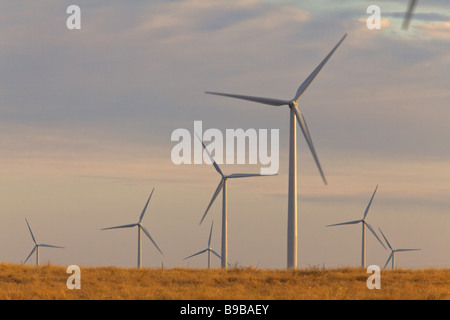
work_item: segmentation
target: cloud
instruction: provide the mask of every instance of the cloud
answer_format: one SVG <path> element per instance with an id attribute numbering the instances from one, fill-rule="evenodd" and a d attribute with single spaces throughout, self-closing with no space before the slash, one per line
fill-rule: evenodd
<path id="1" fill-rule="evenodd" d="M 426 37 L 430 39 L 434 39 L 447 42 L 450 41 L 450 22 L 446 22 L 450 19 L 446 19 L 448 20 L 445 22 L 435 22 L 423 25 L 417 26 L 416 28 L 421 31 Z"/>
<path id="2" fill-rule="evenodd" d="M 166 42 L 171 40 L 174 37 L 180 39 L 181 34 L 183 37 L 196 36 L 203 32 L 214 32 L 236 28 L 243 28 L 250 27 L 262 30 L 276 27 L 294 22 L 305 22 L 310 18 L 309 13 L 294 7 L 283 5 L 276 5 L 261 1 L 256 0 L 242 1 L 228 1 L 224 0 L 206 1 L 188 0 L 186 1 L 174 2 L 162 5 L 158 4 L 155 6 L 149 5 L 148 9 L 149 13 L 136 28 L 135 31 L 140 32 L 153 32 L 155 36 Z"/>
<path id="3" fill-rule="evenodd" d="M 380 28 L 382 29 L 386 28 L 390 26 L 390 20 L 386 18 L 382 18 L 384 19 L 380 19 Z M 368 21 L 367 20 L 366 18 L 362 18 L 358 20 L 360 23 L 364 24 Z M 378 29 L 374 29 L 372 30 L 376 30 Z"/>
<path id="4" fill-rule="evenodd" d="M 413 18 L 415 20 L 417 20 L 429 22 L 445 22 L 450 20 L 450 16 L 449 16 L 445 14 L 435 13 L 414 13 Z M 404 19 L 405 15 L 405 12 L 383 12 L 383 16 Z"/>
<path id="5" fill-rule="evenodd" d="M 85 139 L 83 131 L 95 132 L 105 146 L 108 135 L 114 141 L 152 142 L 161 146 L 166 144 L 173 128 L 192 126 L 193 120 L 203 119 L 208 127 L 252 126 L 262 128 L 284 128 L 283 117 L 271 109 L 261 109 L 249 104 L 247 109 L 232 101 L 203 96 L 203 90 L 230 90 L 257 95 L 290 96 L 346 30 L 349 36 L 302 98 L 314 131 L 322 141 L 329 130 L 337 130 L 342 141 L 349 141 L 348 145 L 322 143 L 323 147 L 366 148 L 368 139 L 379 152 L 397 152 L 395 146 L 399 143 L 411 152 L 417 152 L 415 145 L 407 140 L 408 130 L 399 120 L 406 119 L 415 125 L 426 124 L 428 130 L 416 140 L 437 152 L 442 149 L 429 142 L 433 136 L 446 136 L 445 126 L 441 126 L 436 111 L 424 116 L 419 112 L 423 103 L 432 109 L 447 98 L 444 74 L 439 64 L 448 60 L 448 50 L 441 44 L 422 39 L 403 39 L 388 35 L 387 19 L 383 19 L 384 26 L 381 32 L 368 30 L 363 20 L 331 19 L 330 15 L 307 11 L 289 2 L 281 4 L 258 1 L 176 1 L 134 2 L 129 7 L 117 2 L 110 6 L 97 6 L 83 11 L 84 28 L 81 33 L 68 33 L 62 26 L 44 35 L 45 43 L 33 33 L 18 45 L 2 52 L 2 75 L 0 79 L 3 103 L 0 113 L 4 122 L 41 128 L 59 126 L 67 139 Z M 433 41 L 445 36 L 446 23 L 421 28 Z M 12 20 L 5 27 L 6 41 L 15 37 L 19 21 Z M 382 143 L 369 136 L 391 136 L 392 143 Z M 379 121 L 389 114 L 380 133 L 373 121 Z M 41 21 L 46 27 L 53 16 L 53 10 L 50 19 Z M 417 88 L 425 88 L 428 93 L 423 95 Z M 355 129 L 361 131 L 359 137 L 352 134 Z M 329 108 L 336 103 L 343 105 L 338 108 Z M 245 119 L 255 119 L 247 125 Z M 357 14 L 345 11 L 342 15 Z M 339 10 L 333 16 L 341 17 Z M 429 94 L 436 98 L 430 102 Z M 362 115 L 371 115 L 371 120 Z"/>

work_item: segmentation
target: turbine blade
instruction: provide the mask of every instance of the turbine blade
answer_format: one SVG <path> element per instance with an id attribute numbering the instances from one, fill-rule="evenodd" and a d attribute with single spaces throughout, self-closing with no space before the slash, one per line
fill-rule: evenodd
<path id="1" fill-rule="evenodd" d="M 304 92 L 309 86 L 320 71 L 339 46 L 344 40 L 346 38 L 347 34 L 345 34 L 333 49 L 308 77 L 301 85 L 298 89 L 296 94 L 293 100 L 297 101 Z"/>
<path id="2" fill-rule="evenodd" d="M 379 230 L 381 233 L 387 244 L 392 251 L 393 249 L 385 236 L 380 228 L 379 229 Z"/>
<path id="3" fill-rule="evenodd" d="M 223 187 L 224 181 L 222 178 L 210 202 L 200 222 L 200 224 L 202 223 L 208 212 L 213 203 L 218 195 L 222 189 Z"/>
<path id="4" fill-rule="evenodd" d="M 298 122 L 306 140 L 317 166 L 321 176 L 325 185 L 327 185 L 327 181 L 324 174 L 322 169 L 316 152 L 305 120 L 302 114 L 296 105 L 292 106 L 292 107 L 296 115 L 297 119 Z"/>
<path id="5" fill-rule="evenodd" d="M 206 250 L 203 250 L 187 257 L 182 260 L 185 260 L 201 254 L 207 251 L 208 251 L 208 249 L 204 249 Z"/>
<path id="6" fill-rule="evenodd" d="M 383 249 L 384 247 L 386 251 L 387 249 L 376 233 L 372 227 L 366 222 L 364 222 L 368 228 L 376 238 L 383 247 Z"/>
<path id="7" fill-rule="evenodd" d="M 150 234 L 146 228 L 140 225 L 139 225 L 144 232 L 154 245 L 161 254 L 163 254 L 159 247 L 158 247 L 156 243 L 152 238 Z"/>
<path id="8" fill-rule="evenodd" d="M 58 248 L 64 249 L 64 247 L 51 245 L 45 244 L 40 244 L 37 246 L 43 247 Z"/>
<path id="9" fill-rule="evenodd" d="M 228 178 L 237 178 L 254 177 L 263 176 L 267 176 L 269 175 L 259 174 L 232 174 L 225 177 Z M 271 175 L 275 175 L 277 174 L 273 174 Z"/>
<path id="10" fill-rule="evenodd" d="M 212 222 L 210 232 L 208 243 L 208 249 L 210 246 L 211 241 L 213 226 L 213 220 Z"/>
<path id="11" fill-rule="evenodd" d="M 365 219 L 368 213 L 369 209 L 371 205 L 376 192 L 378 188 L 378 185 L 377 185 L 369 202 L 364 213 L 363 220 Z"/>
<path id="12" fill-rule="evenodd" d="M 408 6 L 407 12 L 406 12 L 402 27 L 402 29 L 407 30 L 409 27 L 410 21 L 412 17 L 414 9 L 417 3 L 417 0 L 410 0 Z"/>
<path id="13" fill-rule="evenodd" d="M 34 243 L 37 244 L 35 238 L 33 234 L 30 226 L 26 218 L 25 218 L 28 228 L 32 237 Z"/>
<path id="14" fill-rule="evenodd" d="M 212 253 L 218 257 L 220 260 L 221 258 L 221 256 L 215 251 L 211 249 L 210 249 Z"/>
<path id="15" fill-rule="evenodd" d="M 207 153 L 213 165 L 218 173 L 223 177 L 224 175 L 222 171 L 212 156 L 209 151 L 206 147 L 204 143 L 200 137 L 196 134 L 197 137 L 200 141 L 201 142 L 204 149 Z"/>
<path id="16" fill-rule="evenodd" d="M 260 97 L 243 95 L 231 94 L 226 93 L 210 92 L 207 91 L 206 94 L 209 94 L 222 96 L 246 100 L 263 104 L 270 105 L 274 106 L 289 105 L 290 101 L 289 100 L 285 100 L 269 98 Z"/>
<path id="17" fill-rule="evenodd" d="M 25 264 L 34 252 L 36 248 L 36 246 L 34 246 L 34 247 L 26 259 L 22 264 Z"/>
<path id="18" fill-rule="evenodd" d="M 422 249 L 397 249 L 394 251 L 398 252 L 411 251 L 418 251 Z"/>
<path id="19" fill-rule="evenodd" d="M 391 255 L 390 253 L 389 257 L 384 266 L 383 269 L 385 269 L 392 257 L 393 253 L 391 251 Z"/>
<path id="20" fill-rule="evenodd" d="M 131 224 L 118 226 L 106 228 L 100 229 L 103 230 L 117 229 L 122 228 L 129 228 L 134 227 L 138 225 L 136 222 L 135 224 Z"/>
<path id="21" fill-rule="evenodd" d="M 341 223 L 329 225 L 326 226 L 329 227 L 343 225 L 356 224 L 362 222 L 362 220 L 354 220 L 356 221 L 352 221 Z"/>
<path id="22" fill-rule="evenodd" d="M 139 218 L 139 222 L 138 222 L 139 224 L 142 220 L 147 208 L 149 202 L 151 198 L 154 191 L 154 187 L 150 195 L 142 212 Z"/>

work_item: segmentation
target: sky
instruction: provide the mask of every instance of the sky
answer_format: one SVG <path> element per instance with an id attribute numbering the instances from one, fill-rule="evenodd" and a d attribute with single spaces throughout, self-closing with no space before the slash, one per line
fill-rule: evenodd
<path id="1" fill-rule="evenodd" d="M 394 248 L 421 248 L 418 252 L 399 254 L 396 258 L 399 268 L 450 267 L 450 133 L 448 122 L 450 115 L 450 8 L 447 0 L 419 1 L 408 31 L 400 29 L 408 1 L 296 1 L 230 0 L 76 1 L 81 10 L 81 30 L 68 30 L 66 26 L 68 1 L 16 1 L 0 2 L 0 178 L 0 262 L 23 262 L 34 247 L 24 219 L 28 219 L 37 241 L 66 247 L 39 251 L 41 262 L 62 265 L 135 267 L 136 263 L 136 229 L 100 231 L 102 228 L 136 222 L 152 189 L 156 188 L 142 223 L 164 253 L 160 255 L 147 238 L 143 242 L 143 266 L 148 267 L 207 267 L 206 255 L 183 261 L 184 257 L 206 248 L 211 224 L 214 220 L 212 247 L 220 253 L 221 198 L 217 199 L 202 225 L 198 225 L 220 179 L 212 165 L 173 164 L 170 155 L 176 142 L 171 141 L 171 132 L 182 127 L 193 133 L 194 121 L 202 121 L 204 129 L 280 129 L 280 168 L 277 176 L 231 180 L 228 186 L 228 258 L 231 265 L 281 269 L 286 267 L 289 110 L 203 94 L 212 91 L 291 99 L 295 91 L 346 32 L 348 36 L 298 102 L 305 117 L 329 185 L 324 185 L 300 131 L 298 142 L 298 266 L 360 266 L 361 230 L 359 226 L 325 227 L 327 225 L 361 218 L 376 185 L 380 186 L 366 220 L 377 230 L 381 228 Z M 367 237 L 367 263 L 383 266 L 389 255 L 369 233 Z M 381 7 L 382 30 L 369 30 L 366 26 L 368 5 Z M 223 164 L 221 168 L 225 173 L 259 172 L 260 165 Z M 213 258 L 213 267 L 221 264 Z"/>

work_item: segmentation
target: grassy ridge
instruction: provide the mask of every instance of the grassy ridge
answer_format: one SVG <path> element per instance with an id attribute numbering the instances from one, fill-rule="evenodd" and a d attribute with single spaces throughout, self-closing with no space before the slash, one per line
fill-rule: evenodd
<path id="1" fill-rule="evenodd" d="M 226 271 L 219 269 L 132 269 L 109 267 L 81 267 L 81 290 L 69 290 L 66 285 L 67 280 L 70 275 L 66 273 L 66 267 L 46 265 L 38 267 L 0 264 L 0 299 L 158 299 L 197 300 L 212 299 L 242 299 L 269 300 L 286 299 L 414 299 L 450 300 L 450 269 L 434 269 L 381 271 L 381 290 L 369 290 L 365 284 L 369 276 L 364 270 L 355 268 L 287 270 L 268 270 L 249 268 L 234 268 Z"/>

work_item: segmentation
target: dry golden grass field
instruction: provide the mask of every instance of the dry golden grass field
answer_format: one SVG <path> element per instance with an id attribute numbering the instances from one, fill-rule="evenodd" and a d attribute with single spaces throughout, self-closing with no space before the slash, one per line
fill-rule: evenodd
<path id="1" fill-rule="evenodd" d="M 84 299 L 108 300 L 137 299 L 164 300 L 268 300 L 339 299 L 379 299 L 450 300 L 450 269 L 396 270 L 381 271 L 381 289 L 369 290 L 366 285 L 369 274 L 362 269 L 350 268 L 328 269 L 324 270 L 312 268 L 301 270 L 269 270 L 249 268 L 233 268 L 228 270 L 214 269 L 132 269 L 109 267 L 81 267 L 81 289 L 68 290 L 66 283 L 69 276 L 66 272 L 66 267 L 46 265 L 38 267 L 7 264 L 0 264 L 0 299 L 26 300 L 33 299 Z"/>

